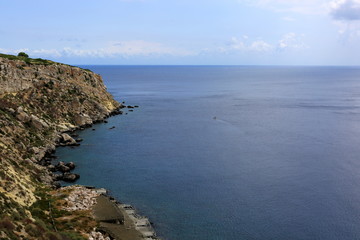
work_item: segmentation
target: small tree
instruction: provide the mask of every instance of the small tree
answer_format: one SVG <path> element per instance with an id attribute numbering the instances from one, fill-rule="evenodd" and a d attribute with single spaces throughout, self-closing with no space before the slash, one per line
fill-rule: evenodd
<path id="1" fill-rule="evenodd" d="M 19 54 L 18 52 L 18 57 L 23 57 L 27 58 L 30 56 L 24 52 L 20 52 Z"/>

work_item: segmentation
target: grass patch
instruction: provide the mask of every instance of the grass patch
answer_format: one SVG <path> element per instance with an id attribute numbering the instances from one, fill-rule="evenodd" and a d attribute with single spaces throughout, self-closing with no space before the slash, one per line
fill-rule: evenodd
<path id="1" fill-rule="evenodd" d="M 18 60 L 26 62 L 29 65 L 46 65 L 44 66 L 58 64 L 69 66 L 72 67 L 75 67 L 67 64 L 60 63 L 45 59 L 39 58 L 31 58 L 23 56 L 18 56 L 6 54 L 1 54 L 0 52 L 0 57 L 5 58 L 11 60 Z M 93 72 L 89 69 L 85 69 L 78 67 L 76 67 L 82 69 L 89 72 Z"/>

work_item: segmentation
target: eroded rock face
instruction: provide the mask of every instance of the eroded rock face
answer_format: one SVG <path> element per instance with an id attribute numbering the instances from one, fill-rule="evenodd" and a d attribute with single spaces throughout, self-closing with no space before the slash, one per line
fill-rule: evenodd
<path id="1" fill-rule="evenodd" d="M 17 110 L 16 118 L 23 123 L 25 123 L 29 121 L 30 121 L 30 119 L 29 115 L 25 112 L 24 111 L 22 107 L 19 107 Z"/>
<path id="2" fill-rule="evenodd" d="M 23 61 L 17 60 L 11 60 L 0 57 L 0 194 L 0 208 L 8 213 L 17 212 L 16 208 L 28 209 L 38 198 L 35 191 L 42 181 L 49 184 L 54 181 L 63 179 L 69 181 L 75 181 L 79 176 L 69 172 L 75 165 L 65 164 L 63 174 L 50 175 L 50 171 L 58 170 L 55 166 L 51 165 L 51 161 L 42 159 L 50 152 L 54 151 L 56 142 L 61 140 L 67 145 L 78 144 L 73 138 L 64 132 L 98 121 L 112 114 L 113 111 L 121 107 L 106 90 L 101 77 L 93 72 L 62 64 L 54 63 L 50 65 L 30 65 Z"/>
<path id="3" fill-rule="evenodd" d="M 93 122 L 93 120 L 86 114 L 78 113 L 80 114 L 76 114 L 74 118 L 75 124 L 81 126 L 87 125 L 91 125 Z"/>
<path id="4" fill-rule="evenodd" d="M 45 121 L 41 119 L 34 115 L 31 115 L 30 119 L 32 126 L 38 130 L 42 130 L 48 128 L 49 126 Z"/>

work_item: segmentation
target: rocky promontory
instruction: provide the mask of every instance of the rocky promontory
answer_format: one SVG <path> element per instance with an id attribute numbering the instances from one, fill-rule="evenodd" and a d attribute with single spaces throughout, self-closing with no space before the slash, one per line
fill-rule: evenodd
<path id="1" fill-rule="evenodd" d="M 78 144 L 67 132 L 96 123 L 119 111 L 122 106 L 107 91 L 101 76 L 88 70 L 42 59 L 33 59 L 0 54 L 0 210 L 0 239 L 85 239 L 90 237 L 94 238 L 93 229 L 97 226 L 87 218 L 85 212 L 74 213 L 70 214 L 56 205 L 64 202 L 66 197 L 64 193 L 59 193 L 50 187 L 54 180 L 52 171 L 41 163 L 46 156 L 55 150 L 56 145 L 74 145 Z M 66 174 L 68 165 L 56 166 Z M 82 224 L 75 223 L 82 220 L 86 222 Z"/>

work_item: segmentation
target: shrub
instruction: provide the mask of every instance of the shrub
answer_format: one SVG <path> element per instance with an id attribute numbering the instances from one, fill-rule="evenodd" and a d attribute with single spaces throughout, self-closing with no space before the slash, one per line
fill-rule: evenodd
<path id="1" fill-rule="evenodd" d="M 19 52 L 18 55 L 18 57 L 23 57 L 27 58 L 30 56 L 24 52 Z"/>

